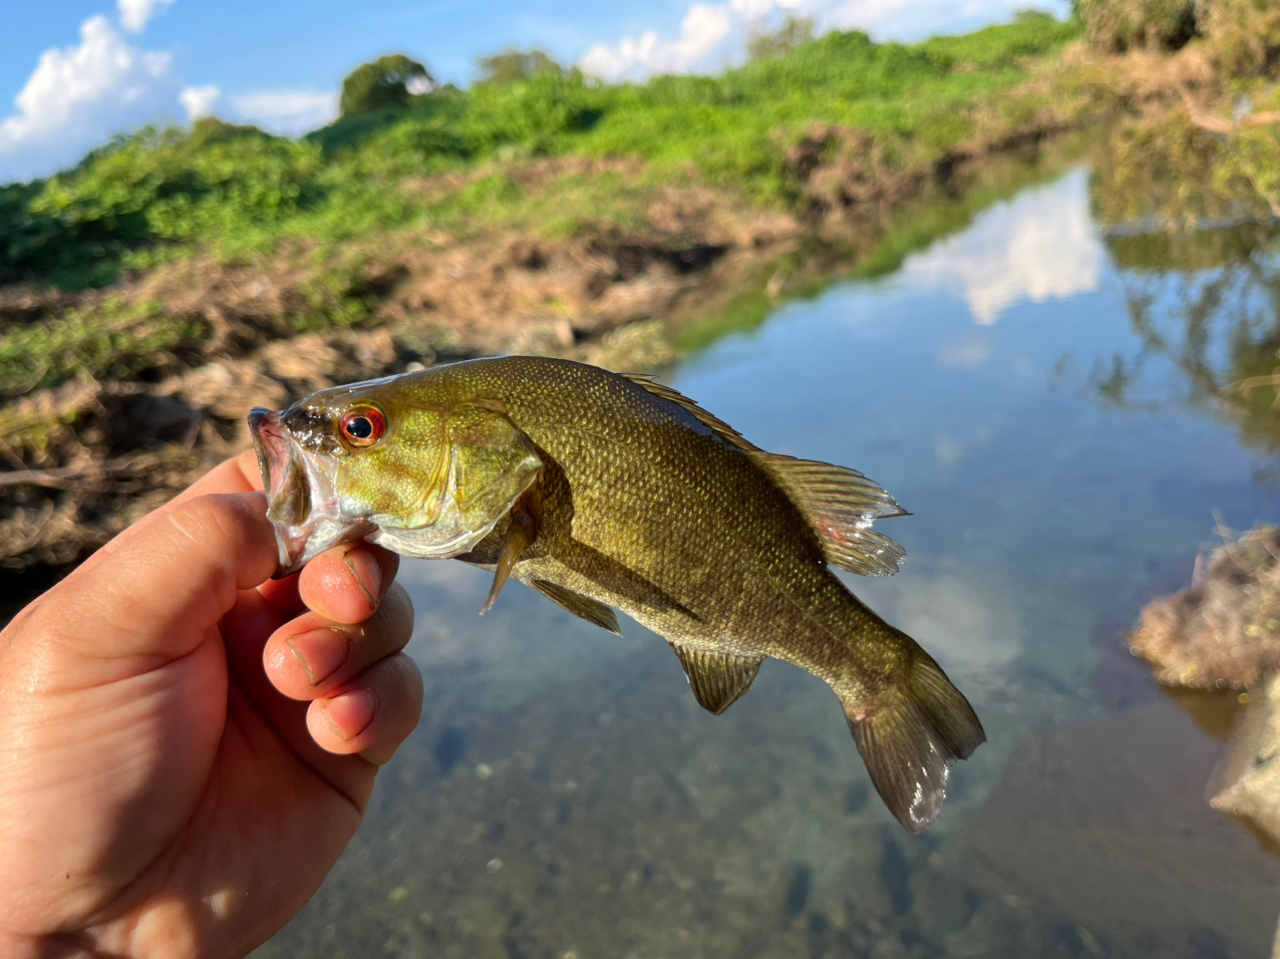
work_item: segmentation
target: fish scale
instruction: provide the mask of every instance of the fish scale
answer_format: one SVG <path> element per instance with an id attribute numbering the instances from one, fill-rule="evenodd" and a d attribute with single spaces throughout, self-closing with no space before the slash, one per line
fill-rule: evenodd
<path id="1" fill-rule="evenodd" d="M 917 832 L 938 816 L 950 766 L 986 739 L 968 702 L 923 649 L 860 602 L 829 566 L 875 575 L 896 571 L 902 548 L 871 528 L 873 520 L 905 513 L 890 496 L 856 470 L 767 453 L 682 395 L 643 376 L 619 374 L 569 361 L 529 356 L 470 361 L 319 392 L 281 414 L 257 411 L 250 417 L 268 489 L 282 547 L 282 566 L 289 567 L 342 538 L 367 538 L 416 557 L 455 558 L 496 572 L 488 609 L 509 576 L 595 624 L 616 631 L 615 607 L 664 637 L 676 651 L 699 703 L 718 714 L 748 691 L 764 658 L 776 657 L 812 672 L 833 687 L 878 792 L 902 825 Z M 385 436 L 343 437 L 340 425 L 363 410 L 385 425 Z M 309 423 L 307 436 L 291 436 L 287 422 Z M 298 486 L 307 477 L 306 509 Z"/>

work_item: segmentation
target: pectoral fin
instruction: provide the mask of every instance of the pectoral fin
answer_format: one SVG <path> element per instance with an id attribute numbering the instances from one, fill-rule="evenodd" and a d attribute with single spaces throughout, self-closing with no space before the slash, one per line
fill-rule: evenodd
<path id="1" fill-rule="evenodd" d="M 692 649 L 671 643 L 680 660 L 696 699 L 704 708 L 717 715 L 721 714 L 734 702 L 749 690 L 765 657 L 752 658 Z"/>
<path id="2" fill-rule="evenodd" d="M 832 565 L 862 575 L 886 575 L 896 573 L 906 552 L 895 541 L 871 529 L 873 520 L 909 514 L 880 486 L 857 471 L 835 465 L 762 452 L 749 452 L 756 461 L 788 495 L 809 521 L 819 538 L 825 558 Z"/>
<path id="3" fill-rule="evenodd" d="M 541 580 L 533 580 L 529 584 L 543 596 L 575 615 L 583 619 L 618 635 L 621 633 L 614 611 L 606 605 L 588 597 L 550 582 Z"/>
<path id="4" fill-rule="evenodd" d="M 537 537 L 541 521 L 541 503 L 540 484 L 536 481 L 514 502 L 509 513 L 510 521 L 504 546 L 495 571 L 495 577 L 487 598 L 481 610 L 481 616 L 491 609 L 509 577 L 512 570 L 525 550 Z"/>

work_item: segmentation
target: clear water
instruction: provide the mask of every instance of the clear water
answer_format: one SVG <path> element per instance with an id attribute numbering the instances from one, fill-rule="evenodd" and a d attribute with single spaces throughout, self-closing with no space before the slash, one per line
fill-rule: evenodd
<path id="1" fill-rule="evenodd" d="M 724 339 L 670 372 L 668 380 L 767 449 L 855 466 L 881 482 L 915 515 L 884 524 L 908 548 L 908 565 L 893 579 L 847 581 L 863 599 L 930 649 L 975 704 L 991 741 L 957 769 L 943 818 L 920 838 L 902 832 L 873 793 L 834 696 L 817 678 L 780 663 L 767 663 L 751 693 L 720 718 L 699 709 L 667 644 L 628 620 L 621 640 L 577 620 L 514 583 L 487 617 L 477 617 L 489 576 L 457 563 L 406 562 L 402 573 L 419 611 L 413 651 L 427 684 L 424 722 L 383 776 L 365 827 L 310 906 L 258 955 L 501 957 L 1090 956 L 1267 956 L 1280 910 L 1280 864 L 1242 827 L 1205 806 L 1204 789 L 1223 748 L 1205 702 L 1168 698 L 1124 650 L 1122 636 L 1148 598 L 1184 586 L 1197 549 L 1212 537 L 1215 510 L 1234 529 L 1280 518 L 1268 457 L 1246 445 L 1232 416 L 1198 401 L 1185 370 L 1135 333 L 1135 302 L 1171 331 L 1180 327 L 1187 302 L 1222 270 L 1153 272 L 1121 267 L 1090 218 L 1088 172 L 1080 170 L 985 210 L 967 229 L 912 257 L 891 277 L 835 285 L 813 300 L 785 304 L 757 331 Z M 1207 337 L 1209 359 L 1224 362 L 1239 309 L 1277 326 L 1264 268 L 1214 309 L 1234 319 Z M 1122 398 L 1098 386 L 1117 358 L 1130 371 Z"/>

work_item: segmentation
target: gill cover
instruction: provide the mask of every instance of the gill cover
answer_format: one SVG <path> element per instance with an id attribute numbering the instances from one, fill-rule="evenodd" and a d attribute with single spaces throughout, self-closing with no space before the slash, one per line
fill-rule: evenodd
<path id="1" fill-rule="evenodd" d="M 536 479 L 542 463 L 532 442 L 499 411 L 470 406 L 443 418 L 443 436 L 434 465 L 428 464 L 428 475 L 410 476 L 400 471 L 399 482 L 417 484 L 421 493 L 412 509 L 395 514 L 378 511 L 376 501 L 367 518 L 377 529 L 366 538 L 396 552 L 418 558 L 450 558 L 470 550 L 487 535 Z M 359 454 L 351 457 L 352 466 L 366 457 Z"/>

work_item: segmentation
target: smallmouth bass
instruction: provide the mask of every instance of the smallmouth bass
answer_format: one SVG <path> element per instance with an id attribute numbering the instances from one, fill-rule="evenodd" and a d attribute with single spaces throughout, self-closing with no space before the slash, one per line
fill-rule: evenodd
<path id="1" fill-rule="evenodd" d="M 871 528 L 873 520 L 905 513 L 876 483 L 848 468 L 768 453 L 682 395 L 644 376 L 621 374 L 566 360 L 520 356 L 464 362 L 320 391 L 279 412 L 256 408 L 249 418 L 277 535 L 282 576 L 338 542 L 366 539 L 408 556 L 457 559 L 495 572 L 485 611 L 512 577 L 581 618 L 618 633 L 615 607 L 661 635 L 675 649 L 698 703 L 717 715 L 748 691 L 764 659 L 774 656 L 812 672 L 833 687 L 878 793 L 905 828 L 919 833 L 941 812 L 950 766 L 986 741 L 982 726 L 967 701 L 923 648 L 861 603 L 830 570 L 829 565 L 868 576 L 895 573 L 904 553 L 899 545 Z"/>

